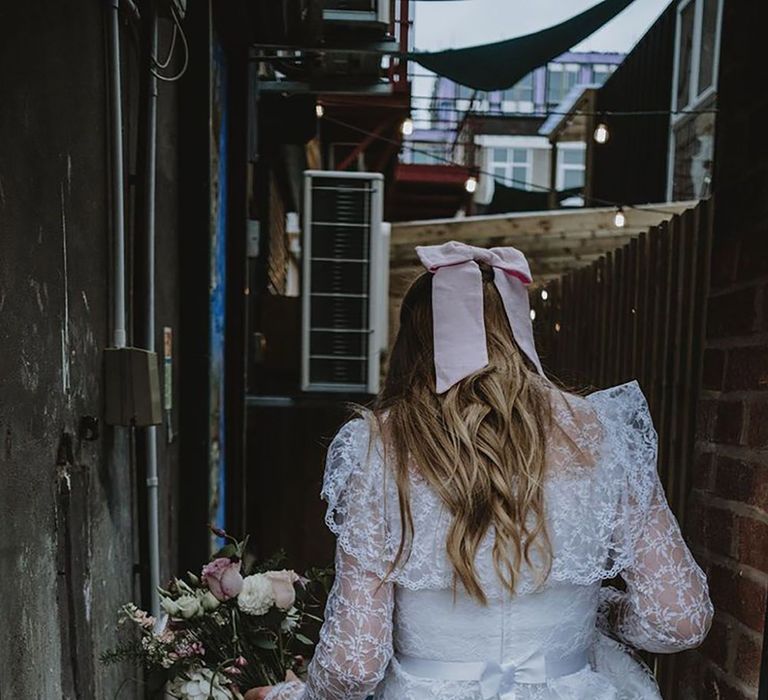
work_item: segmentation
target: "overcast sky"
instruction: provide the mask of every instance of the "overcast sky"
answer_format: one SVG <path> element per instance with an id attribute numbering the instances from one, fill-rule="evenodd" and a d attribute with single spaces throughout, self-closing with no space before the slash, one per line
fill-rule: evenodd
<path id="1" fill-rule="evenodd" d="M 531 33 L 563 21 L 597 4 L 597 0 L 438 0 L 429 2 L 415 2 L 415 48 L 430 51 L 488 43 Z M 581 50 L 613 51 L 628 52 L 670 2 L 670 0 L 637 0 L 609 23 L 575 48 Z"/>

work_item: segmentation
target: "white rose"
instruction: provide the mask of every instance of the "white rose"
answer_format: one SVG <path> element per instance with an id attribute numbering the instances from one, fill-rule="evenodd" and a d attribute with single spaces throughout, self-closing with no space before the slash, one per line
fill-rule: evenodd
<path id="1" fill-rule="evenodd" d="M 288 570 L 282 570 L 280 571 L 271 571 L 264 573 L 272 586 L 275 605 L 282 610 L 289 610 L 294 604 L 296 597 L 296 593 L 294 584 L 299 581 L 299 577 L 294 571 Z"/>
<path id="2" fill-rule="evenodd" d="M 189 672 L 183 676 L 176 677 L 167 685 L 166 692 L 168 696 L 182 700 L 231 700 L 232 696 L 220 681 L 222 676 L 216 675 L 208 668 L 201 668 Z"/>
<path id="3" fill-rule="evenodd" d="M 185 619 L 190 619 L 203 613 L 203 609 L 200 601 L 196 596 L 190 595 L 184 595 L 175 600 L 175 602 L 178 609 L 178 616 L 179 616 Z"/>
<path id="4" fill-rule="evenodd" d="M 245 613 L 253 615 L 265 615 L 275 603 L 274 595 L 272 585 L 269 579 L 263 574 L 255 574 L 245 578 L 242 590 L 238 596 L 237 600 L 239 608 Z"/>

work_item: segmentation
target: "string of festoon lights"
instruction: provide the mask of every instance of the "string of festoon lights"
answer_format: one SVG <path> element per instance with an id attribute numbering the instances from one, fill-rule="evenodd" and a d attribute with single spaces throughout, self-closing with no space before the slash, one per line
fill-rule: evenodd
<path id="1" fill-rule="evenodd" d="M 318 103 L 316 107 L 316 116 L 327 121 L 362 134 L 372 139 L 398 146 L 409 152 L 424 155 L 434 160 L 465 169 L 467 166 L 453 160 L 385 136 L 332 117 L 325 116 L 324 107 Z M 550 188 L 533 182 L 511 178 L 499 178 L 497 174 L 480 168 L 471 168 L 473 174 L 469 175 L 465 182 L 465 191 L 470 194 L 476 192 L 478 185 L 477 175 L 486 175 L 505 185 L 510 185 L 543 192 L 551 192 Z M 591 203 L 616 208 L 612 222 L 616 228 L 625 228 L 627 224 L 625 208 L 637 209 L 639 211 L 668 214 L 668 211 L 650 208 L 646 206 L 641 207 L 590 196 L 586 197 Z M 600 145 L 607 143 L 610 138 L 610 132 L 605 122 L 599 122 L 592 137 Z M 408 117 L 401 122 L 400 131 L 403 136 L 411 136 L 414 131 L 414 121 Z M 658 114 L 658 111 L 650 111 L 646 114 Z M 624 114 L 614 112 L 610 114 Z"/>

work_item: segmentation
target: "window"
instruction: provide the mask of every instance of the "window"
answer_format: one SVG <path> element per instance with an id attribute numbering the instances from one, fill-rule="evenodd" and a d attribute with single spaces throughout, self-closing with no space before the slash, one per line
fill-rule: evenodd
<path id="1" fill-rule="evenodd" d="M 503 91 L 501 95 L 502 110 L 505 112 L 529 113 L 534 111 L 534 74 L 531 73 L 516 84 L 513 88 Z"/>
<path id="2" fill-rule="evenodd" d="M 514 148 L 492 147 L 491 151 L 490 168 L 496 180 L 509 187 L 521 189 L 531 190 L 531 175 L 532 165 L 531 150 L 527 148 Z"/>
<path id="3" fill-rule="evenodd" d="M 715 53 L 719 13 L 719 0 L 703 0 L 702 21 L 698 82 L 697 84 L 699 96 L 715 84 Z"/>
<path id="4" fill-rule="evenodd" d="M 693 47 L 695 2 L 690 2 L 682 11 L 679 18 L 679 40 L 677 54 L 678 75 L 676 101 L 678 109 L 685 107 L 690 101 L 691 92 L 690 88 Z"/>
<path id="5" fill-rule="evenodd" d="M 593 64 L 591 68 L 592 74 L 592 82 L 601 86 L 615 70 L 616 66 L 611 64 Z"/>
<path id="6" fill-rule="evenodd" d="M 717 59 L 719 44 L 719 30 L 722 0 L 685 0 L 678 6 L 678 16 L 676 42 L 676 59 L 673 98 L 673 110 L 678 111 L 692 108 L 711 94 L 716 86 Z"/>
<path id="7" fill-rule="evenodd" d="M 722 0 L 682 0 L 678 6 L 672 105 L 668 182 L 668 198 L 677 200 L 698 198 L 708 195 L 710 188 L 713 162 L 715 119 L 707 110 L 715 109 Z"/>
<path id="8" fill-rule="evenodd" d="M 547 77 L 547 104 L 551 107 L 559 105 L 567 94 L 578 83 L 580 67 L 579 64 L 567 63 L 553 63 L 548 66 Z"/>
<path id="9" fill-rule="evenodd" d="M 558 150 L 557 190 L 563 190 L 583 188 L 585 179 L 585 158 L 586 150 L 584 144 L 578 144 L 574 146 L 565 146 L 561 144 Z"/>
<path id="10" fill-rule="evenodd" d="M 413 152 L 412 162 L 415 164 L 443 164 L 445 161 L 445 155 L 442 148 L 431 146 L 422 145 L 417 145 L 418 150 Z"/>
<path id="11" fill-rule="evenodd" d="M 489 110 L 490 103 L 488 99 L 488 93 L 484 91 L 476 91 L 475 89 L 459 84 L 454 84 L 455 99 L 455 109 L 459 112 L 465 112 L 471 110 L 477 112 L 484 112 Z"/>
<path id="12" fill-rule="evenodd" d="M 400 159 L 402 163 L 411 164 L 442 165 L 451 160 L 450 147 L 445 144 L 429 142 L 418 142 L 408 141 L 402 151 Z"/>
<path id="13" fill-rule="evenodd" d="M 433 128 L 441 128 L 445 123 L 453 121 L 455 117 L 454 101 L 450 99 L 440 98 L 435 102 L 435 108 L 428 116 L 428 117 Z"/>
<path id="14" fill-rule="evenodd" d="M 473 95 L 476 91 L 472 88 L 460 84 L 456 84 L 456 97 L 459 99 L 471 99 Z"/>

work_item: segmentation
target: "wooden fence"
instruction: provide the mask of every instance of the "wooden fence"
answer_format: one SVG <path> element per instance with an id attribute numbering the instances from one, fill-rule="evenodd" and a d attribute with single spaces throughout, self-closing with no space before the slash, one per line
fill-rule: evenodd
<path id="1" fill-rule="evenodd" d="M 714 200 L 710 199 L 658 226 L 584 268 L 572 272 L 535 293 L 532 304 L 537 342 L 546 369 L 567 384 L 579 388 L 602 388 L 636 379 L 646 394 L 659 436 L 659 470 L 671 507 L 683 525 L 694 451 L 696 413 L 701 374 Z M 655 664 L 664 697 L 674 697 L 674 660 L 668 659 Z"/>
<path id="2" fill-rule="evenodd" d="M 696 402 L 700 380 L 713 205 L 710 199 L 637 237 L 622 248 L 606 254 L 590 266 L 573 271 L 545 288 L 546 294 L 535 294 L 531 304 L 536 313 L 534 326 L 542 359 L 553 375 L 571 385 L 582 388 L 603 388 L 637 378 L 646 395 L 659 433 L 660 471 L 669 499 L 678 518 L 684 519 L 695 428 Z"/>

